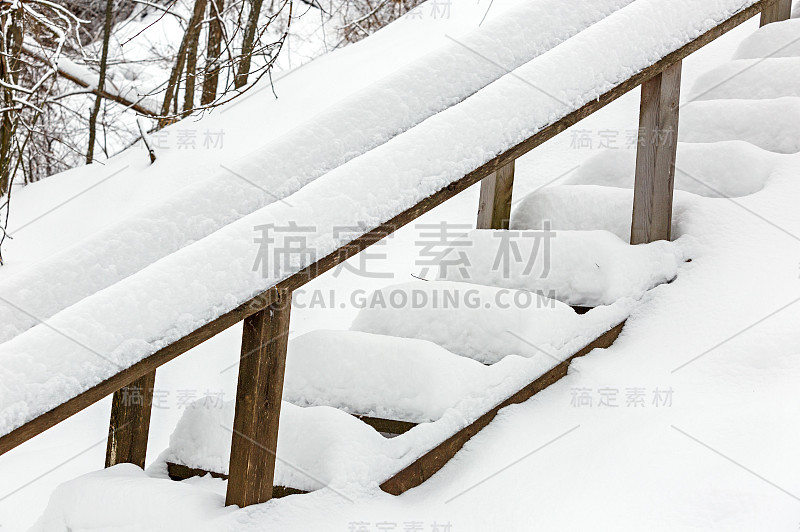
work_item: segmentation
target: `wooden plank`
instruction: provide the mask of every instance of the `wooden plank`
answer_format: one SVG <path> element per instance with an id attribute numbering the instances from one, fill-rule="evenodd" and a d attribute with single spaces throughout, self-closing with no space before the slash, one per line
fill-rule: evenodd
<path id="1" fill-rule="evenodd" d="M 356 415 L 355 417 L 381 433 L 398 435 L 403 434 L 418 425 L 418 423 L 380 418 L 362 415 Z"/>
<path id="2" fill-rule="evenodd" d="M 167 469 L 169 477 L 173 480 L 179 481 L 194 477 L 207 475 L 224 480 L 228 480 L 229 476 L 226 474 L 189 467 L 184 465 L 171 462 L 167 462 Z M 272 498 L 279 498 L 291 495 L 309 493 L 306 491 L 290 487 L 280 486 L 274 486 L 272 496 Z"/>
<path id="3" fill-rule="evenodd" d="M 132 463 L 144 469 L 145 463 L 156 371 L 154 370 L 114 393 L 112 403 L 106 454 L 105 467 L 109 467 L 121 463 Z"/>
<path id="4" fill-rule="evenodd" d="M 787 20 L 791 17 L 792 5 L 792 0 L 776 0 L 772 5 L 768 6 L 762 11 L 760 24 L 762 27 L 770 23 Z"/>
<path id="5" fill-rule="evenodd" d="M 481 180 L 480 196 L 477 223 L 477 229 L 508 229 L 510 220 L 515 164 L 514 160 Z"/>
<path id="6" fill-rule="evenodd" d="M 658 240 L 670 240 L 672 218 L 675 163 L 677 153 L 680 91 L 682 63 L 677 62 L 642 85 L 639 138 L 637 153 L 631 238 L 631 245 L 652 242 Z"/>
<path id="7" fill-rule="evenodd" d="M 410 489 L 418 486 L 442 468 L 463 446 L 468 440 L 490 423 L 501 409 L 507 406 L 523 402 L 529 399 L 534 395 L 566 376 L 571 361 L 587 354 L 594 349 L 608 347 L 617 339 L 624 325 L 624 321 L 602 335 L 596 340 L 585 347 L 535 380 L 458 432 L 423 455 L 408 466 L 381 484 L 380 488 L 389 494 L 398 495 Z"/>
<path id="8" fill-rule="evenodd" d="M 464 190 L 627 93 L 687 56 L 761 12 L 772 0 L 760 0 L 651 66 L 641 71 L 603 95 L 541 130 L 537 134 L 513 147 L 461 178 L 353 241 L 235 309 L 217 318 L 150 356 L 14 430 L 0 437 L 0 454 L 3 454 L 133 381 L 269 305 L 275 293 L 281 290 L 293 290 L 384 238 Z"/>
<path id="9" fill-rule="evenodd" d="M 267 501 L 272 497 L 280 413 L 287 353 L 291 302 L 291 292 L 286 291 L 268 307 L 244 320 L 243 332 L 229 471 L 230 475 L 227 488 L 226 505 L 246 506 Z"/>

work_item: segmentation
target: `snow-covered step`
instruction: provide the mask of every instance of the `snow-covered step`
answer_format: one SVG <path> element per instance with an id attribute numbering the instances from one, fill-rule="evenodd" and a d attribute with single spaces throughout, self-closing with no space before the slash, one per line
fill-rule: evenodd
<path id="1" fill-rule="evenodd" d="M 460 245 L 456 249 L 464 263 L 461 267 L 446 267 L 440 274 L 440 279 L 497 287 L 532 291 L 572 306 L 593 307 L 611 304 L 623 298 L 640 298 L 648 290 L 660 284 L 672 281 L 677 275 L 678 267 L 684 260 L 683 252 L 670 242 L 661 241 L 633 247 L 608 231 L 553 231 L 547 230 L 511 231 L 476 230 L 459 239 Z"/>
<path id="2" fill-rule="evenodd" d="M 476 379 L 472 390 L 461 388 L 464 395 L 458 403 L 444 411 L 441 419 L 420 425 L 394 438 L 385 438 L 373 428 L 341 410 L 324 406 L 300 407 L 284 401 L 281 406 L 274 488 L 274 496 L 356 484 L 371 486 L 376 482 L 388 493 L 398 494 L 420 484 L 441 468 L 473 436 L 488 424 L 500 409 L 526 400 L 564 377 L 571 361 L 598 348 L 609 347 L 620 333 L 627 308 L 617 308 L 612 312 L 604 312 L 605 318 L 615 326 L 605 327 L 598 318 L 585 333 L 558 352 L 555 361 L 509 357 L 490 367 L 468 361 L 484 369 L 473 373 Z M 169 446 L 152 468 L 170 474 L 175 480 L 208 474 L 220 478 L 227 478 L 235 403 L 205 398 L 195 402 L 187 408 L 171 437 Z"/>
<path id="3" fill-rule="evenodd" d="M 688 96 L 688 101 L 724 99 L 771 99 L 789 96 L 800 96 L 800 85 L 797 81 L 800 77 L 800 57 L 768 57 L 770 58 L 744 59 L 727 62 L 699 77 Z"/>
<path id="4" fill-rule="evenodd" d="M 335 480 L 345 479 L 366 467 L 374 466 L 376 461 L 389 461 L 385 443 L 389 441 L 372 428 L 344 412 L 328 407 L 303 408 L 284 402 L 281 408 L 281 414 L 274 485 L 304 491 L 311 491 L 319 489 Z M 160 457 L 167 463 L 178 464 L 195 471 L 212 472 L 217 476 L 227 476 L 228 472 L 235 401 L 219 402 L 203 398 L 188 407 L 171 435 L 169 449 Z"/>
<path id="5" fill-rule="evenodd" d="M 441 418 L 446 410 L 455 406 L 460 400 L 478 394 L 491 385 L 492 371 L 480 362 L 456 355 L 431 342 L 417 339 L 378 335 L 354 331 L 333 331 L 317 330 L 292 339 L 289 344 L 283 399 L 298 406 L 330 406 L 352 414 L 374 418 L 409 422 L 414 424 L 428 422 Z"/>
<path id="6" fill-rule="evenodd" d="M 633 190 L 593 185 L 548 186 L 523 198 L 512 212 L 510 223 L 510 230 L 540 229 L 547 223 L 556 231 L 580 231 L 603 230 L 611 232 L 624 241 L 630 241 Z M 679 225 L 683 211 L 682 202 L 692 199 L 690 195 L 676 191 L 672 225 L 672 235 L 674 239 L 680 236 Z"/>
<path id="7" fill-rule="evenodd" d="M 373 292 L 351 326 L 351 330 L 407 338 L 415 338 L 430 341 L 456 354 L 487 364 L 493 364 L 511 355 L 546 360 L 574 339 L 580 337 L 605 317 L 599 313 L 580 315 L 567 304 L 530 291 L 445 281 L 420 281 L 389 286 Z M 615 323 L 604 323 L 606 330 Z"/>
<path id="8" fill-rule="evenodd" d="M 679 142 L 675 170 L 675 189 L 689 192 L 706 197 L 740 197 L 760 191 L 781 159 L 783 155 L 765 150 L 745 141 L 734 140 L 705 143 Z M 574 172 L 560 183 L 567 185 L 595 185 L 633 189 L 635 177 L 636 149 L 609 149 L 601 151 L 587 160 Z M 696 129 L 683 131 L 691 136 Z"/>
<path id="9" fill-rule="evenodd" d="M 761 28 L 742 41 L 734 56 L 734 59 L 754 59 L 772 57 L 778 58 L 783 57 L 800 57 L 800 41 L 798 37 L 800 33 L 800 19 L 795 18 L 780 22 L 769 24 Z"/>
<path id="10" fill-rule="evenodd" d="M 707 143 L 738 140 L 748 142 L 765 150 L 783 154 L 792 154 L 800 152 L 800 97 L 789 97 L 771 99 L 724 99 L 692 102 L 682 108 L 679 129 L 679 137 L 683 142 L 700 143 Z M 800 80 L 800 70 L 795 81 Z"/>

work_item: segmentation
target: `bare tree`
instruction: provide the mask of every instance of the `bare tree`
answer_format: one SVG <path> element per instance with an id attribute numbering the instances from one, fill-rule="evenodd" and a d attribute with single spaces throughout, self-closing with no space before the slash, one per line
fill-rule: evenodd
<path id="1" fill-rule="evenodd" d="M 89 119 L 89 136 L 86 160 L 86 164 L 92 164 L 96 137 L 97 118 L 102 104 L 103 99 L 101 95 L 104 89 L 108 58 L 109 43 L 111 36 L 114 6 L 114 0 L 107 0 L 106 4 L 105 21 L 103 29 L 102 49 L 99 70 L 99 79 L 97 87 L 98 93 L 95 99 L 95 103 Z"/>
<path id="2" fill-rule="evenodd" d="M 205 75 L 203 83 L 203 91 L 201 99 L 201 105 L 209 105 L 216 99 L 220 69 L 220 62 L 221 46 L 224 35 L 224 23 L 222 17 L 225 3 L 224 0 L 210 0 L 209 5 L 209 24 L 206 57 Z"/>

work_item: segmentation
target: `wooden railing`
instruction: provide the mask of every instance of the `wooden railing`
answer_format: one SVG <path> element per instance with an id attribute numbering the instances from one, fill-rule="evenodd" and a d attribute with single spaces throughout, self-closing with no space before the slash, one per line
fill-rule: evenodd
<path id="1" fill-rule="evenodd" d="M 105 466 L 128 462 L 144 467 L 156 368 L 239 322 L 244 322 L 226 503 L 244 506 L 269 500 L 272 496 L 280 409 L 287 348 L 292 291 L 380 240 L 476 183 L 481 182 L 478 228 L 508 229 L 515 160 L 638 86 L 642 86 L 639 142 L 637 155 L 631 240 L 634 244 L 670 238 L 682 59 L 759 13 L 762 25 L 789 18 L 792 0 L 760 0 L 588 103 L 386 222 L 281 282 L 237 308 L 219 317 L 173 343 L 0 438 L 0 455 L 10 450 L 112 393 L 113 398 Z M 392 485 L 387 491 L 400 492 L 402 487 Z M 135 404 L 128 397 L 141 397 Z"/>

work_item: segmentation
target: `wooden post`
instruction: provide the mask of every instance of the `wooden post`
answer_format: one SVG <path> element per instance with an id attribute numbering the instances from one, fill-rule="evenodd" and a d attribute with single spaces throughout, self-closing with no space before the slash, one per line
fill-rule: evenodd
<path id="1" fill-rule="evenodd" d="M 246 506 L 267 501 L 272 497 L 280 413 L 288 339 L 291 301 L 291 292 L 287 291 L 281 293 L 277 301 L 267 308 L 245 319 L 243 333 L 233 431 L 226 505 Z"/>
<path id="2" fill-rule="evenodd" d="M 792 0 L 776 0 L 775 2 L 763 10 L 761 14 L 761 22 L 760 24 L 762 27 L 770 23 L 787 20 L 791 17 L 792 5 Z"/>
<path id="3" fill-rule="evenodd" d="M 636 164 L 636 171 L 631 238 L 631 245 L 661 240 L 669 240 L 671 235 L 673 191 L 678 135 L 679 107 L 682 62 L 677 62 L 642 85 L 639 140 Z"/>
<path id="4" fill-rule="evenodd" d="M 508 229 L 509 225 L 515 165 L 515 161 L 511 161 L 492 174 L 484 178 L 481 182 L 480 197 L 477 224 L 477 229 Z"/>
<path id="5" fill-rule="evenodd" d="M 153 370 L 113 394 L 105 467 L 109 467 L 121 463 L 132 463 L 144 469 L 152 405 L 153 393 L 156 371 Z"/>

